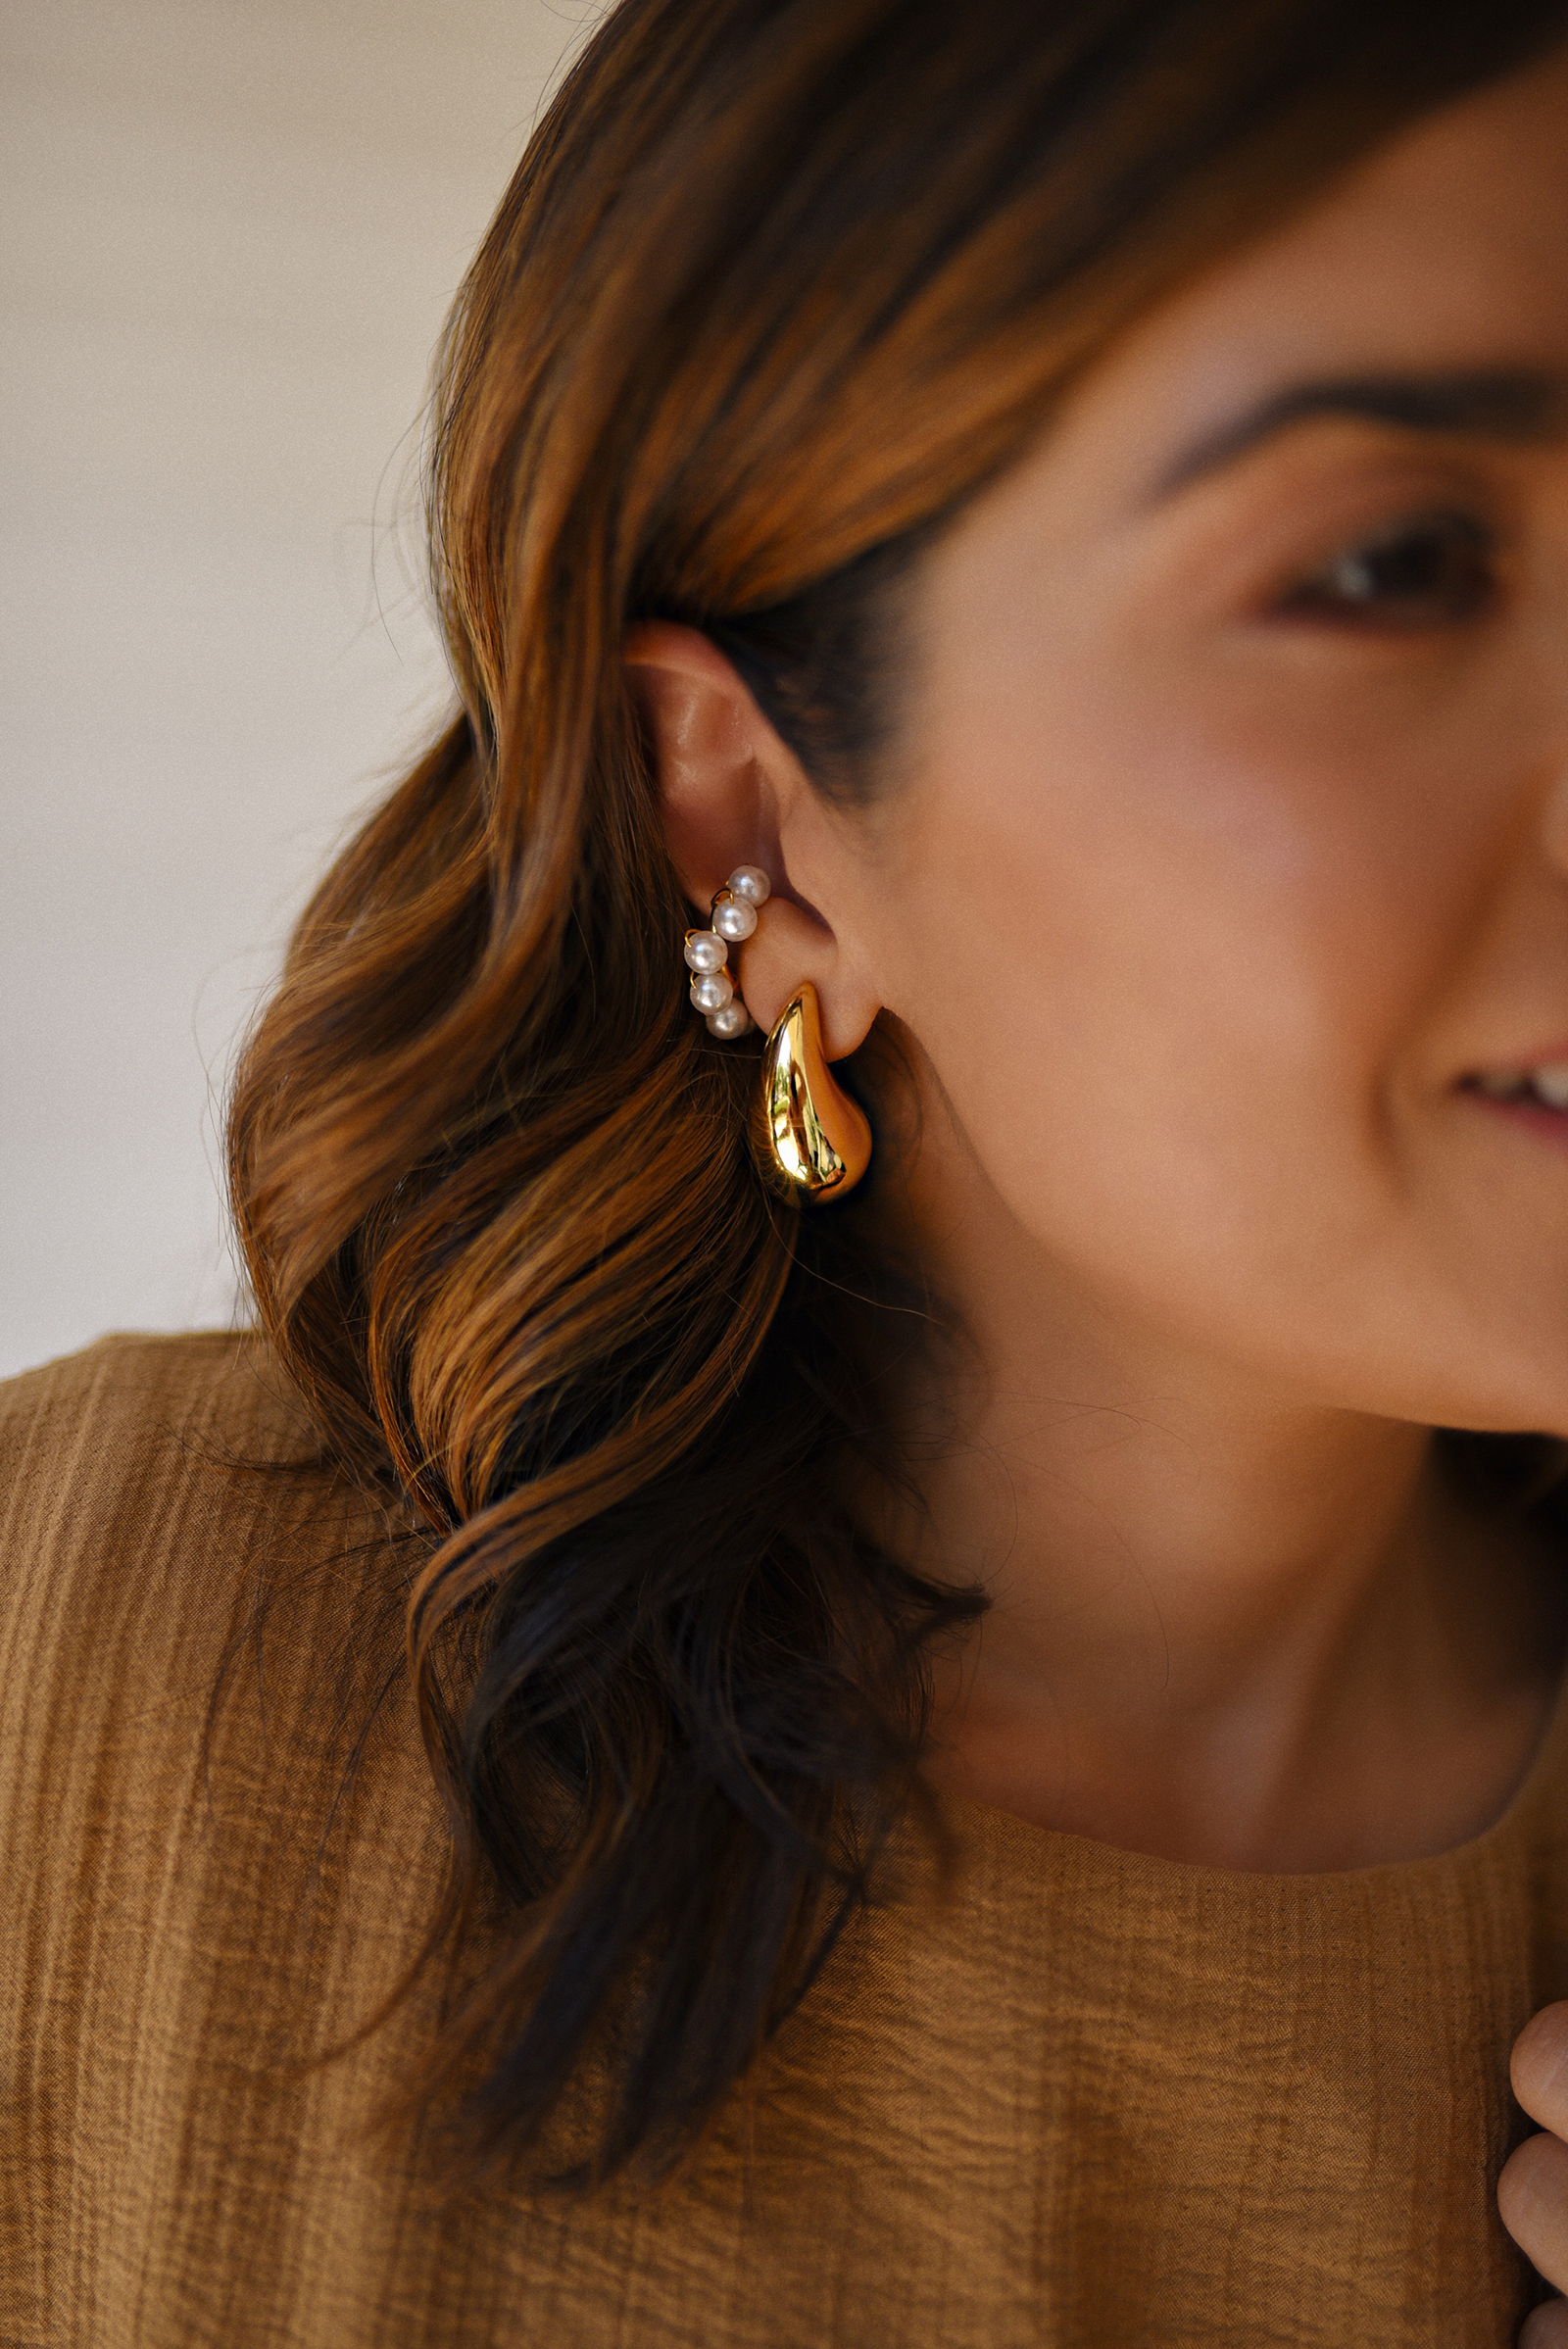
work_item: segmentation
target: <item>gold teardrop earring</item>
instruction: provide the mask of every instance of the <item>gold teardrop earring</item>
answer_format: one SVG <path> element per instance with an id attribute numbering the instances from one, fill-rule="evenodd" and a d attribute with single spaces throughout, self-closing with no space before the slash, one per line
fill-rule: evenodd
<path id="1" fill-rule="evenodd" d="M 813 983 L 804 980 L 791 996 L 766 1042 L 751 1120 L 751 1143 L 760 1173 L 770 1189 L 788 1200 L 817 1202 L 844 1198 L 865 1174 L 873 1142 L 866 1115 L 834 1080 L 822 1046 L 820 1007 Z M 710 930 L 686 933 L 685 950 L 692 1003 L 713 1036 L 727 1040 L 749 1033 L 753 1024 L 727 968 L 729 945 L 743 943 L 756 929 L 759 910 L 772 893 L 767 875 L 756 866 L 740 866 L 713 898 Z"/>
<path id="2" fill-rule="evenodd" d="M 822 1047 L 820 1009 L 814 984 L 806 980 L 796 989 L 770 1034 L 763 1054 L 752 1121 L 752 1148 L 764 1181 L 782 1197 L 818 1202 L 843 1198 L 861 1179 L 869 1163 L 873 1140 L 864 1113 L 834 1080 Z"/>

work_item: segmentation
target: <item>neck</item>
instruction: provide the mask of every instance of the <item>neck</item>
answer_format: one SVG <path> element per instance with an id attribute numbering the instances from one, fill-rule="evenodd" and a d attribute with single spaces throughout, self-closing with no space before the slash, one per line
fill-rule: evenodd
<path id="1" fill-rule="evenodd" d="M 929 1120 L 910 1196 L 917 1243 L 937 1289 L 961 1316 L 964 1370 L 910 1405 L 924 1471 L 922 1524 L 904 1533 L 929 1567 L 987 1587 L 993 1607 L 960 1652 L 940 1659 L 930 1774 L 950 1790 L 1067 1831 L 1173 1857 L 1250 1868 L 1348 1867 L 1447 1847 L 1491 1823 L 1530 1760 L 1554 1688 L 1560 1641 L 1551 1578 L 1532 1546 L 1466 1508 L 1444 1475 L 1431 1429 L 1328 1404 L 1214 1348 L 1141 1322 L 1132 1307 L 1093 1293 L 1018 1229 L 961 1149 L 943 1148 Z"/>

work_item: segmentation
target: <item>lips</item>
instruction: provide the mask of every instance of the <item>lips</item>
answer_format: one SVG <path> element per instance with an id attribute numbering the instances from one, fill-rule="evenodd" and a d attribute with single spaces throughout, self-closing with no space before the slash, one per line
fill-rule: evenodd
<path id="1" fill-rule="evenodd" d="M 1499 1065 L 1473 1073 L 1461 1082 L 1460 1094 L 1487 1115 L 1525 1133 L 1560 1153 L 1568 1151 L 1568 1050 L 1554 1050 L 1549 1053 L 1521 1063 Z"/>
<path id="2" fill-rule="evenodd" d="M 1568 1111 L 1568 1055 L 1524 1066 L 1494 1069 L 1481 1072 L 1469 1081 L 1468 1089 L 1494 1102 L 1540 1107 L 1558 1115 Z"/>

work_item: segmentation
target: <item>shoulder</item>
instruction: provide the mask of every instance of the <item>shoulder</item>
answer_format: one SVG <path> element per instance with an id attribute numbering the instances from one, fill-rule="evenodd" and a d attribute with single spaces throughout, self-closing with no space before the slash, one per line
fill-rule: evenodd
<path id="1" fill-rule="evenodd" d="M 305 1419 L 257 1340 L 245 1335 L 199 1332 L 174 1336 L 110 1336 L 77 1352 L 0 1383 L 0 1474 L 13 1494 L 19 1480 L 98 1484 L 131 1459 L 166 1449 L 191 1431 L 243 1433 L 277 1456 L 310 1444 Z"/>
<path id="2" fill-rule="evenodd" d="M 96 1557 L 107 1567 L 151 1564 L 150 1551 L 169 1552 L 191 1534 L 211 1539 L 246 1515 L 246 1490 L 284 1465 L 324 1476 L 304 1415 L 258 1342 L 245 1336 L 202 1333 L 175 1337 L 116 1337 L 0 1384 L 0 1582 L 11 1589 L 40 1573 L 54 1576 L 71 1558 Z"/>
<path id="3" fill-rule="evenodd" d="M 227 2178 L 255 2183 L 265 2218 L 267 2178 L 294 2178 L 301 2144 L 331 2162 L 317 2104 L 286 2087 L 277 2064 L 350 2034 L 414 1955 L 442 1861 L 442 1816 L 397 1670 L 407 1583 L 422 1542 L 329 1466 L 275 1362 L 256 1340 L 199 1336 L 112 1341 L 0 1386 L 0 2034 L 27 2165 L 24 2192 L 44 2261 L 78 2276 L 76 2235 L 50 2235 L 57 2212 L 99 2214 L 85 2275 L 115 2232 L 100 2175 L 130 2178 L 120 2212 L 177 2208 L 199 2246 L 216 2224 L 198 2178 L 187 2194 L 190 2144 L 239 2146 Z M 0 2132 L 0 2202 L 8 2190 L 5 2132 Z"/>
<path id="4" fill-rule="evenodd" d="M 333 1471 L 280 1369 L 261 1342 L 248 1336 L 201 1333 L 175 1337 L 117 1337 L 0 1385 L 0 1713 L 36 1706 L 46 1688 L 82 1715 L 134 1675 L 146 1693 L 209 1677 L 245 1628 L 261 1592 L 313 1589 L 317 1613 L 331 1607 L 332 1562 L 385 1557 L 388 1535 L 401 1532 Z"/>
<path id="5" fill-rule="evenodd" d="M 426 1542 L 332 1469 L 275 1360 L 254 1338 L 208 1335 L 110 1340 L 0 1386 L 0 1881 L 37 1888 L 26 1915 L 0 1914 L 0 1982 L 41 1979 L 72 1915 L 142 1919 L 127 1946 L 149 1946 L 163 1929 L 147 1904 L 175 1901 L 175 1871 L 192 1947 L 232 1912 L 235 1966 L 260 1927 L 246 1901 L 252 1881 L 285 1882 L 283 1853 L 330 1815 L 345 1722 L 362 1729 L 379 1710 L 405 1811 L 419 1748 L 403 1710 L 379 1706 L 400 1653 L 407 1582 Z"/>

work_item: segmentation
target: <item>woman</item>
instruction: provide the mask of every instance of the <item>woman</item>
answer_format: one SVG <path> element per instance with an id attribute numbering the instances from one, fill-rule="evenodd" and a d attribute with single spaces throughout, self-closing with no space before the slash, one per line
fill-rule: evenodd
<path id="1" fill-rule="evenodd" d="M 1568 1723 L 1558 1447 L 1568 1429 L 1568 17 L 1560 6 L 1392 0 L 620 0 L 545 117 L 462 294 L 437 371 L 429 513 L 461 714 L 325 879 L 234 1084 L 230 1170 L 258 1334 L 106 1344 L 6 1390 L 5 1852 L 10 2340 L 552 2344 L 1501 2343 L 1560 2340 L 1568 2272 Z"/>

